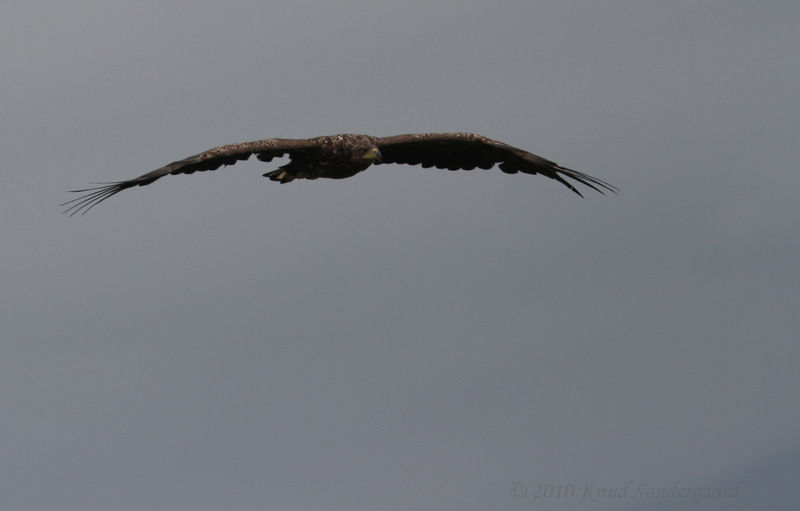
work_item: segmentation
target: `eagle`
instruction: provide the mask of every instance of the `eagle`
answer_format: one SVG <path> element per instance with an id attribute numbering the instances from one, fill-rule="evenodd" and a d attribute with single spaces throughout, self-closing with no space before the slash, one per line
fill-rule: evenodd
<path id="1" fill-rule="evenodd" d="M 303 139 L 272 138 L 218 146 L 169 164 L 135 178 L 122 181 L 99 183 L 100 186 L 69 191 L 82 195 L 61 204 L 67 215 L 84 214 L 98 204 L 128 188 L 147 185 L 164 176 L 215 170 L 248 158 L 254 154 L 260 161 L 267 162 L 287 154 L 291 161 L 275 170 L 263 175 L 269 179 L 283 184 L 299 179 L 315 179 L 319 178 L 340 179 L 349 178 L 375 164 L 405 164 L 452 170 L 490 169 L 498 164 L 501 171 L 510 174 L 518 173 L 537 174 L 556 180 L 581 197 L 581 193 L 566 177 L 600 193 L 618 191 L 613 185 L 584 173 L 561 166 L 540 156 L 496 140 L 472 133 L 422 133 L 381 137 L 359 134 L 342 134 Z"/>

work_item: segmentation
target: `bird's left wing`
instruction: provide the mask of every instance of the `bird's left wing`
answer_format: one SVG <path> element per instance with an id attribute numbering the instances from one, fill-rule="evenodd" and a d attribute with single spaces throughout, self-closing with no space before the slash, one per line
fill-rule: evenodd
<path id="1" fill-rule="evenodd" d="M 484 136 L 472 133 L 419 133 L 378 138 L 379 148 L 382 155 L 381 163 L 399 163 L 453 170 L 491 169 L 496 163 L 504 173 L 515 173 L 540 174 L 560 182 L 578 195 L 582 196 L 581 192 L 564 178 L 569 178 L 601 193 L 605 191 L 617 192 L 617 188 L 602 180 L 581 172 L 567 168 L 537 155 Z"/>

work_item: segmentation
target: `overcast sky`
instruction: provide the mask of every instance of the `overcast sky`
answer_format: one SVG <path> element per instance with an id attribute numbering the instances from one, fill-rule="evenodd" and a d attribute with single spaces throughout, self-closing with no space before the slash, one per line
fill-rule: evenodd
<path id="1" fill-rule="evenodd" d="M 798 2 L 690 1 L 259 0 L 126 2 L 5 0 L 0 7 L 2 256 L 0 260 L 0 496 L 5 510 L 320 510 L 799 509 L 791 482 L 800 480 L 800 233 L 800 101 Z M 584 201 L 546 177 L 380 165 L 349 180 L 272 184 L 260 175 L 283 163 L 245 162 L 216 172 L 174 177 L 122 193 L 83 216 L 63 217 L 58 206 L 75 187 L 132 177 L 215 145 L 268 137 L 308 137 L 347 131 L 384 135 L 422 131 L 473 131 L 513 144 L 613 183 L 622 190 L 616 197 L 587 192 Z M 671 488 L 739 489 L 728 499 L 636 498 L 640 490 Z M 617 499 L 588 499 L 586 488 L 625 488 L 630 491 Z M 546 494 L 560 485 L 572 495 Z"/>

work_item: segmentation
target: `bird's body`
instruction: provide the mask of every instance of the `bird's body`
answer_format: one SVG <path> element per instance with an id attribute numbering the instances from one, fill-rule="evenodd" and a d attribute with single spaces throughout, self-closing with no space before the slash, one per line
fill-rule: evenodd
<path id="1" fill-rule="evenodd" d="M 472 133 L 424 133 L 382 137 L 354 134 L 342 134 L 303 139 L 289 139 L 273 138 L 219 146 L 175 162 L 132 179 L 74 191 L 84 194 L 63 204 L 68 214 L 84 213 L 99 203 L 125 189 L 135 186 L 144 186 L 168 174 L 189 174 L 200 171 L 209 171 L 247 159 L 254 153 L 260 161 L 268 162 L 277 157 L 288 155 L 291 161 L 272 172 L 263 174 L 271 180 L 286 184 L 296 179 L 315 179 L 320 178 L 341 179 L 351 177 L 374 164 L 389 163 L 407 164 L 453 170 L 491 169 L 496 163 L 504 173 L 542 174 L 561 183 L 577 194 L 582 194 L 563 177 L 567 177 L 599 192 L 617 190 L 612 185 L 588 175 L 562 166 L 527 151 Z"/>
<path id="2" fill-rule="evenodd" d="M 289 164 L 264 175 L 272 180 L 284 183 L 297 179 L 312 179 L 321 178 L 341 179 L 351 177 L 367 168 L 374 163 L 380 163 L 379 139 L 368 135 L 346 134 L 317 137 L 308 140 L 313 149 L 300 152 L 293 156 Z M 269 162 L 274 156 L 269 153 L 258 153 L 258 160 Z"/>

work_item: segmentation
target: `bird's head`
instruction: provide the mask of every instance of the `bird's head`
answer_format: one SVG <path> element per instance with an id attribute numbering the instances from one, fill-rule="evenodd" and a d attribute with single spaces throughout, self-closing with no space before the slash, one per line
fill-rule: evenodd
<path id="1" fill-rule="evenodd" d="M 377 147 L 371 146 L 373 147 L 366 147 L 358 148 L 355 152 L 354 156 L 354 160 L 356 160 L 360 163 L 368 163 L 366 164 L 381 163 L 381 155 L 380 151 Z"/>

